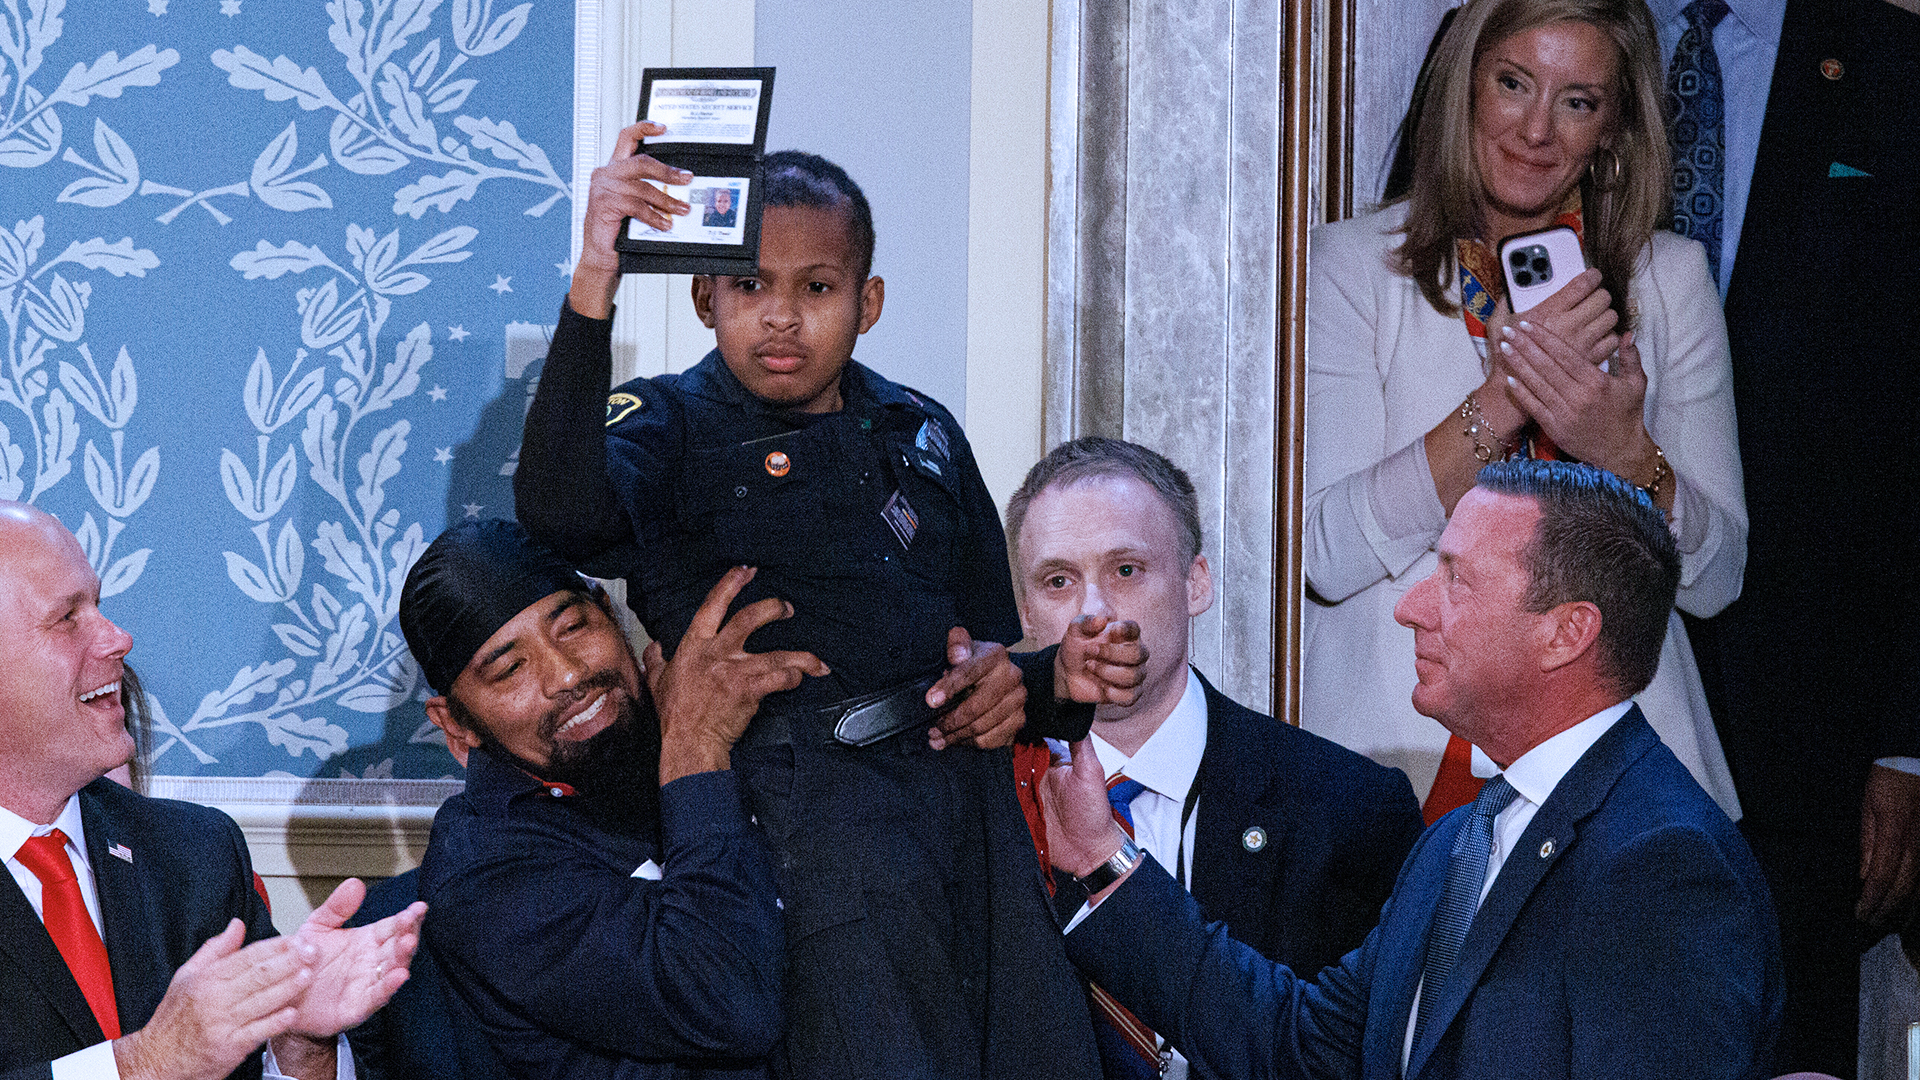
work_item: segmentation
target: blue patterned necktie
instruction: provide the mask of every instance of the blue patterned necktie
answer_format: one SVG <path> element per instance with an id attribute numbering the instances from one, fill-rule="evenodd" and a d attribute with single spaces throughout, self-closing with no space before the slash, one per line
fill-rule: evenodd
<path id="1" fill-rule="evenodd" d="M 1501 775 L 1488 780 L 1471 806 L 1469 819 L 1461 828 L 1452 847 L 1447 876 L 1429 932 L 1413 1047 L 1420 1048 L 1426 1029 L 1479 905 L 1492 850 L 1493 818 L 1511 802 L 1517 793 Z"/>
<path id="2" fill-rule="evenodd" d="M 1095 1028 L 1096 1042 L 1106 1080 L 1149 1080 L 1163 1075 L 1156 1034 L 1096 984 L 1088 983 L 1089 995 L 1097 1021 Z M 1131 801 L 1147 789 L 1143 783 L 1117 773 L 1108 782 L 1107 796 L 1114 819 L 1131 838 L 1134 834 Z"/>
<path id="3" fill-rule="evenodd" d="M 1672 127 L 1669 132 L 1673 158 L 1674 231 L 1699 241 L 1705 246 L 1711 274 L 1718 283 L 1722 243 L 1724 191 L 1725 111 L 1721 71 L 1712 40 L 1714 27 L 1730 12 L 1726 0 L 1694 0 L 1683 10 L 1688 26 L 1677 44 L 1667 79 L 1666 103 Z"/>

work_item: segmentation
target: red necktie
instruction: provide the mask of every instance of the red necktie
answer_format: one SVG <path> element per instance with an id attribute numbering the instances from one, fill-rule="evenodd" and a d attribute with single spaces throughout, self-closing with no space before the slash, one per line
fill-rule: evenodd
<path id="1" fill-rule="evenodd" d="M 67 837 L 57 829 L 46 835 L 29 838 L 18 852 L 17 859 L 42 882 L 42 918 L 46 929 L 71 971 L 108 1040 L 121 1036 L 109 962 L 100 934 L 91 919 L 70 860 L 66 853 Z"/>

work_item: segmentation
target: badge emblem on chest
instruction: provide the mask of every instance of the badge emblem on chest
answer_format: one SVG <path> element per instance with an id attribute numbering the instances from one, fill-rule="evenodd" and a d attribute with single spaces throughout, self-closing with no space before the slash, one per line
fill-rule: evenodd
<path id="1" fill-rule="evenodd" d="M 882 516 L 904 548 L 909 548 L 918 527 L 917 515 L 912 509 L 903 493 L 896 490 L 889 498 L 882 511 Z"/>
<path id="2" fill-rule="evenodd" d="M 774 477 L 784 477 L 791 470 L 791 460 L 786 453 L 777 450 L 767 454 L 764 460 L 764 466 L 767 473 Z"/>
<path id="3" fill-rule="evenodd" d="M 943 461 L 950 459 L 950 440 L 942 425 L 931 419 L 927 419 L 916 433 L 915 444 L 916 448 L 924 452 L 929 452 Z"/>

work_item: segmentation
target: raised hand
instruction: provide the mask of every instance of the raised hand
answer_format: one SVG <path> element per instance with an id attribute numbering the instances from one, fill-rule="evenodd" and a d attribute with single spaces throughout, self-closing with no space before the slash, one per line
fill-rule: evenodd
<path id="1" fill-rule="evenodd" d="M 1642 419 L 1647 381 L 1632 333 L 1621 338 L 1612 374 L 1593 364 L 1579 349 L 1546 326 L 1524 318 L 1513 327 L 1502 328 L 1498 349 L 1512 372 L 1508 387 L 1516 402 L 1530 414 L 1548 437 L 1571 455 L 1637 483 L 1649 480 L 1653 466 L 1653 444 Z"/>
<path id="2" fill-rule="evenodd" d="M 326 1039 L 364 1021 L 385 1004 L 409 976 L 409 965 L 419 943 L 420 927 L 428 906 L 417 901 L 399 913 L 363 927 L 346 928 L 344 924 L 364 901 L 366 887 L 358 879 L 350 878 L 341 883 L 290 939 L 308 962 L 313 974 L 312 984 L 296 1003 L 299 1012 L 292 1029 L 297 1034 Z"/>
<path id="3" fill-rule="evenodd" d="M 642 138 L 666 133 L 664 125 L 642 121 L 621 130 L 610 162 L 593 171 L 586 207 L 581 258 L 574 272 L 568 303 L 577 314 L 602 320 L 611 314 L 614 293 L 619 281 L 619 255 L 613 245 L 626 218 L 635 218 L 656 229 L 671 230 L 673 217 L 690 213 L 691 205 L 672 197 L 648 180 L 672 186 L 689 182 L 693 175 L 638 152 Z"/>
<path id="4" fill-rule="evenodd" d="M 743 643 L 756 629 L 793 614 L 791 603 L 773 597 L 761 600 L 726 618 L 727 608 L 756 573 L 753 568 L 737 567 L 730 569 L 706 596 L 669 662 L 657 642 L 649 645 L 644 656 L 646 679 L 660 718 L 662 741 L 660 775 L 662 785 L 690 773 L 728 769 L 731 746 L 740 738 L 766 694 L 797 687 L 804 675 L 826 677 L 829 667 L 811 653 L 794 651 L 746 652 Z"/>
<path id="5" fill-rule="evenodd" d="M 297 1017 L 296 1001 L 313 983 L 313 972 L 290 938 L 272 938 L 242 947 L 246 926 L 235 918 L 176 971 L 151 1020 L 143 1027 L 114 1041 L 113 1053 L 121 1080 L 220 1080 L 268 1040 L 290 1029 Z"/>
<path id="6" fill-rule="evenodd" d="M 1114 620 L 1102 615 L 1088 614 L 1076 618 L 1068 627 L 1055 660 L 1055 697 L 1078 702 L 1130 706 L 1137 700 L 1149 652 L 1139 639 L 1139 625 L 1129 620 Z"/>
<path id="7" fill-rule="evenodd" d="M 1040 792 L 1051 865 L 1076 876 L 1084 876 L 1121 848 L 1123 836 L 1114 822 L 1106 794 L 1106 776 L 1089 736 L 1073 744 L 1071 764 L 1057 764 L 1050 769 Z"/>

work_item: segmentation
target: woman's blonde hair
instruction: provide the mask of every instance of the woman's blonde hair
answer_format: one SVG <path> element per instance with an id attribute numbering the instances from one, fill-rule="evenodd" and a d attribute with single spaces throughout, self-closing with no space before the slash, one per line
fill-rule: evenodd
<path id="1" fill-rule="evenodd" d="M 1398 269 L 1414 279 L 1435 310 L 1452 315 L 1458 307 L 1445 296 L 1456 272 L 1455 242 L 1460 238 L 1501 239 L 1484 235 L 1483 189 L 1472 151 L 1474 72 L 1484 52 L 1510 36 L 1554 23 L 1572 21 L 1595 26 L 1616 45 L 1619 63 L 1614 124 L 1580 181 L 1587 258 L 1601 270 L 1623 330 L 1629 328 L 1627 287 L 1641 249 L 1670 217 L 1671 170 L 1663 110 L 1664 88 L 1655 26 L 1643 0 L 1470 0 L 1460 10 L 1434 56 L 1414 140 L 1413 175 L 1403 242 L 1395 253 Z"/>

